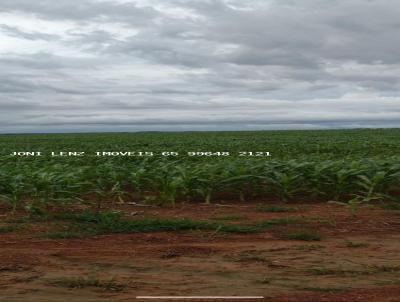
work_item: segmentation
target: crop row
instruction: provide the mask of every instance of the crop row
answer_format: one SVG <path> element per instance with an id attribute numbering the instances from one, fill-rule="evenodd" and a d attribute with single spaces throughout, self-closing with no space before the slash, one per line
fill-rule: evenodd
<path id="1" fill-rule="evenodd" d="M 236 155 L 239 151 L 254 152 L 270 152 L 272 158 L 278 160 L 302 159 L 306 161 L 329 160 L 340 160 L 344 159 L 355 160 L 369 158 L 384 159 L 388 157 L 397 156 L 400 144 L 400 129 L 360 129 L 358 130 L 301 131 L 267 131 L 235 132 L 205 132 L 153 133 L 110 133 L 72 134 L 0 135 L 0 163 L 3 156 L 7 162 L 11 160 L 8 156 L 14 152 L 42 152 L 46 154 L 52 152 L 86 152 L 86 154 L 92 154 L 99 151 L 118 151 L 122 152 L 133 151 L 139 151 L 160 153 L 164 151 L 173 151 L 185 154 L 190 151 L 221 152 L 228 151 Z"/>
<path id="2" fill-rule="evenodd" d="M 358 200 L 368 201 L 395 197 L 400 190 L 400 164 L 396 159 L 380 160 L 363 160 L 345 161 L 335 160 L 308 162 L 297 160 L 282 161 L 232 160 L 208 162 L 197 162 L 161 160 L 128 162 L 123 165 L 117 162 L 107 161 L 95 164 L 91 163 L 77 165 L 69 163 L 45 162 L 40 163 L 26 162 L 4 162 L 0 168 L 0 202 L 15 210 L 22 204 L 27 211 L 43 211 L 49 207 L 63 205 L 73 202 L 93 202 L 99 205 L 104 201 L 126 201 L 149 202 L 161 204 L 173 204 L 186 201 L 211 203 L 222 198 L 241 200 L 276 198 L 284 202 L 291 199 L 304 198 L 316 200 L 335 200 L 339 201 Z"/>

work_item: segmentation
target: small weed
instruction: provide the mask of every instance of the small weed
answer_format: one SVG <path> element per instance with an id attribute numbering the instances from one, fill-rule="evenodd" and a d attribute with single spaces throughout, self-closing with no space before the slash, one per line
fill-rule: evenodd
<path id="1" fill-rule="evenodd" d="M 392 285 L 400 285 L 400 280 L 396 280 L 398 279 L 394 280 L 384 280 L 375 282 L 375 284 L 379 286 Z"/>
<path id="2" fill-rule="evenodd" d="M 271 284 L 273 281 L 273 279 L 267 276 L 265 278 L 264 276 L 261 280 L 257 280 L 254 282 L 261 284 Z"/>
<path id="3" fill-rule="evenodd" d="M 306 251 L 312 251 L 319 250 L 325 248 L 324 246 L 315 244 L 310 244 L 312 245 L 301 245 L 296 247 L 297 250 Z"/>
<path id="4" fill-rule="evenodd" d="M 321 292 L 341 292 L 347 290 L 347 288 L 341 287 L 296 287 L 297 289 L 306 291 Z"/>
<path id="5" fill-rule="evenodd" d="M 232 258 L 236 262 L 259 262 L 263 263 L 270 262 L 269 260 L 263 257 L 257 255 L 251 252 L 244 252 Z"/>
<path id="6" fill-rule="evenodd" d="M 382 206 L 382 207 L 387 210 L 400 211 L 400 203 L 387 203 Z"/>
<path id="7" fill-rule="evenodd" d="M 369 275 L 383 273 L 391 273 L 400 271 L 400 266 L 377 265 L 373 265 L 371 266 L 367 266 L 366 269 L 360 270 L 349 269 L 339 268 L 335 268 L 317 267 L 309 269 L 308 271 L 314 275 L 322 276 L 323 275 L 338 275 L 342 276 L 349 275 L 355 276 L 360 275 Z"/>
<path id="8" fill-rule="evenodd" d="M 355 242 L 351 241 L 346 241 L 345 243 L 346 247 L 351 248 L 358 248 L 367 247 L 370 245 L 366 243 Z"/>
<path id="9" fill-rule="evenodd" d="M 53 232 L 48 232 L 46 233 L 41 236 L 42 238 L 55 239 L 66 239 L 81 238 L 88 234 L 83 232 L 65 231 L 55 231 Z"/>
<path id="10" fill-rule="evenodd" d="M 350 275 L 351 276 L 365 275 L 369 275 L 373 273 L 372 270 L 356 270 L 352 269 L 336 268 L 316 267 L 317 268 L 312 268 L 308 270 L 308 271 L 314 275 L 321 276 L 329 275 L 346 276 Z"/>
<path id="11" fill-rule="evenodd" d="M 0 228 L 0 234 L 10 233 L 15 231 L 16 229 L 17 231 L 17 227 L 13 226 L 3 226 L 1 227 Z"/>
<path id="12" fill-rule="evenodd" d="M 278 213 L 291 212 L 296 212 L 297 210 L 297 208 L 286 207 L 271 205 L 269 206 L 261 206 L 257 207 L 257 211 L 264 212 Z"/>
<path id="13" fill-rule="evenodd" d="M 17 272 L 26 271 L 30 270 L 30 268 L 26 266 L 17 264 L 0 264 L 0 273 L 3 272 Z"/>
<path id="14" fill-rule="evenodd" d="M 321 217 L 311 217 L 307 219 L 313 222 L 316 222 L 322 225 L 324 225 L 332 227 L 336 227 L 337 225 L 336 221 L 332 219 L 329 219 Z"/>
<path id="15" fill-rule="evenodd" d="M 321 240 L 321 236 L 320 235 L 316 233 L 306 232 L 297 232 L 299 233 L 294 233 L 288 234 L 287 238 L 291 240 L 295 240 L 310 241 L 319 241 Z"/>
<path id="16" fill-rule="evenodd" d="M 341 270 L 327 268 L 325 267 L 317 267 L 307 270 L 314 275 L 322 276 L 327 275 L 332 275 L 343 274 L 344 271 L 340 269 Z"/>
<path id="17" fill-rule="evenodd" d="M 399 266 L 383 265 L 373 265 L 368 267 L 368 269 L 373 273 L 382 273 L 391 272 L 389 273 L 395 272 L 399 272 L 400 270 L 400 264 Z"/>
<path id="18" fill-rule="evenodd" d="M 216 276 L 228 279 L 241 279 L 240 273 L 239 275 L 237 271 L 218 271 L 212 274 Z"/>
<path id="19" fill-rule="evenodd" d="M 246 218 L 245 216 L 237 215 L 226 215 L 224 216 L 220 216 L 212 218 L 212 220 L 223 221 L 235 221 L 247 219 Z"/>
<path id="20" fill-rule="evenodd" d="M 297 224 L 304 222 L 302 219 L 297 218 L 285 217 L 286 218 L 281 218 L 266 220 L 258 223 L 258 226 L 261 228 L 267 228 L 273 226 L 283 226 Z"/>
<path id="21" fill-rule="evenodd" d="M 101 289 L 112 291 L 122 291 L 125 286 L 116 282 L 113 278 L 109 280 L 105 281 L 100 280 L 97 276 L 90 276 L 88 277 L 67 277 L 51 280 L 50 283 L 54 286 L 69 288 L 74 289 L 80 289 L 90 287 L 103 288 Z"/>
<path id="22" fill-rule="evenodd" d="M 213 224 L 208 225 L 210 226 L 204 228 L 204 230 L 215 230 L 222 233 L 239 233 L 237 234 L 243 233 L 241 234 L 250 233 L 254 233 L 260 231 L 260 229 L 256 226 L 235 225 L 219 225 L 217 226 Z"/>

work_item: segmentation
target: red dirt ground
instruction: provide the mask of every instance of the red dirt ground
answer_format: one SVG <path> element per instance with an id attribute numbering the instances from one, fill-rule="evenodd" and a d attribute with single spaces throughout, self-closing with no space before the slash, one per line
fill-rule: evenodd
<path id="1" fill-rule="evenodd" d="M 383 301 L 387 302 L 400 301 L 400 213 L 369 207 L 361 208 L 357 217 L 352 217 L 348 208 L 339 205 L 318 203 L 289 205 L 298 209 L 294 212 L 280 213 L 259 212 L 256 204 L 213 205 L 190 204 L 175 208 L 141 207 L 133 205 L 114 205 L 113 209 L 122 211 L 132 219 L 148 217 L 184 217 L 199 220 L 224 219 L 225 223 L 249 224 L 268 219 L 287 217 L 302 219 L 301 223 L 289 226 L 275 226 L 263 232 L 237 235 L 203 231 L 142 233 L 101 235 L 86 238 L 57 240 L 45 239 L 40 236 L 42 232 L 55 226 L 47 223 L 27 223 L 16 231 L 0 234 L 0 302 L 26 302 L 69 301 L 74 302 L 109 301 L 153 301 L 136 299 L 141 296 L 265 296 L 263 300 L 240 300 L 245 301 L 299 302 Z M 311 241 L 287 240 L 287 234 L 301 231 L 320 233 L 321 241 Z M 222 301 L 205 299 L 193 299 L 189 301 Z M 7 221 L 0 226 L 12 225 Z"/>

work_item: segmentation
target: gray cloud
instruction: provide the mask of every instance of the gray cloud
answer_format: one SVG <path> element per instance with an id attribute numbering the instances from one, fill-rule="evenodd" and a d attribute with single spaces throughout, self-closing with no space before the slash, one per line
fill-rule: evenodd
<path id="1" fill-rule="evenodd" d="M 14 26 L 10 26 L 3 24 L 1 25 L 0 26 L 0 32 L 2 32 L 9 36 L 28 40 L 54 40 L 59 38 L 59 36 L 55 35 L 48 34 L 32 31 L 34 32 L 29 32 L 23 31 Z"/>
<path id="2" fill-rule="evenodd" d="M 145 23 L 150 19 L 155 16 L 154 10 L 150 7 L 146 7 L 140 8 L 134 3 L 121 4 L 113 1 L 104 1 L 76 0 L 74 1 L 62 0 L 55 2 L 51 0 L 38 0 L 33 2 L 29 0 L 2 0 L 2 4 L 0 8 L 0 12 L 20 12 L 39 16 L 39 17 L 51 20 L 75 20 L 83 22 L 87 22 L 93 19 L 127 22 L 141 24 Z"/>
<path id="3" fill-rule="evenodd" d="M 356 127 L 400 127 L 400 86 L 399 27 L 400 5 L 394 0 L 306 0 L 302 1 L 276 0 L 109 0 L 61 1 L 39 0 L 3 0 L 0 11 L 0 35 L 2 42 L 0 49 L 0 132 L 55 129 L 60 131 L 131 130 L 250 129 Z"/>

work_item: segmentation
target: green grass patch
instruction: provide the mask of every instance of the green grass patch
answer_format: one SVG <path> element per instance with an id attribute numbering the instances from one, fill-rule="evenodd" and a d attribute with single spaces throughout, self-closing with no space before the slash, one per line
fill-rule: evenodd
<path id="1" fill-rule="evenodd" d="M 262 256 L 258 255 L 253 252 L 243 252 L 239 254 L 232 257 L 229 257 L 235 262 L 255 262 L 266 263 L 270 263 L 270 260 Z"/>
<path id="2" fill-rule="evenodd" d="M 250 226 L 229 225 L 203 221 L 196 221 L 189 219 L 143 219 L 137 220 L 115 219 L 111 220 L 107 218 L 106 219 L 97 221 L 90 229 L 98 233 L 120 233 L 143 232 L 170 231 L 206 230 L 223 232 L 228 233 L 248 233 L 257 231 L 257 228 Z"/>
<path id="3" fill-rule="evenodd" d="M 321 236 L 317 233 L 309 232 L 298 232 L 296 233 L 292 233 L 287 235 L 287 238 L 291 240 L 312 241 L 319 241 L 321 240 Z"/>
<path id="4" fill-rule="evenodd" d="M 91 287 L 101 288 L 106 290 L 113 291 L 122 291 L 125 287 L 124 285 L 117 283 L 114 279 L 106 280 L 101 280 L 95 276 L 90 276 L 88 277 L 67 277 L 51 280 L 50 279 L 49 283 L 54 286 L 61 287 L 73 289 L 79 289 Z"/>
<path id="5" fill-rule="evenodd" d="M 322 218 L 324 217 L 320 217 L 316 216 L 318 217 L 308 217 L 307 220 L 309 220 L 311 222 L 315 222 L 319 224 L 328 226 L 332 227 L 336 227 L 337 225 L 336 221 L 332 219 Z"/>
<path id="6" fill-rule="evenodd" d="M 296 247 L 297 250 L 304 251 L 312 251 L 319 250 L 325 248 L 324 246 L 316 244 L 309 244 L 305 245 L 301 245 Z"/>
<path id="7" fill-rule="evenodd" d="M 84 236 L 89 234 L 88 233 L 84 231 L 83 232 L 73 231 L 55 231 L 53 232 L 48 232 L 44 233 L 41 237 L 43 238 L 54 239 L 70 239 L 86 237 Z"/>
<path id="8" fill-rule="evenodd" d="M 337 268 L 315 267 L 308 270 L 308 272 L 314 275 L 320 276 L 331 275 L 344 276 L 348 275 L 352 276 L 365 275 L 370 275 L 384 273 L 395 273 L 400 271 L 400 266 L 384 265 L 370 265 L 372 266 L 367 266 L 363 269 L 356 270 L 356 269 Z"/>
<path id="9" fill-rule="evenodd" d="M 331 293 L 338 292 L 342 292 L 347 290 L 347 288 L 343 287 L 321 287 L 311 286 L 308 286 L 304 287 L 296 287 L 296 289 L 300 290 L 316 292 L 322 292 Z"/>
<path id="10" fill-rule="evenodd" d="M 271 205 L 267 206 L 261 206 L 257 207 L 257 211 L 262 212 L 279 213 L 291 212 L 295 212 L 299 209 L 296 208 L 279 206 L 275 205 Z"/>
<path id="11" fill-rule="evenodd" d="M 212 220 L 223 221 L 237 221 L 247 219 L 247 217 L 246 216 L 238 215 L 226 215 L 222 216 L 219 216 L 211 218 Z"/>
<path id="12" fill-rule="evenodd" d="M 1 227 L 0 228 L 0 234 L 10 233 L 13 232 L 18 229 L 16 226 L 3 226 Z"/>
<path id="13" fill-rule="evenodd" d="M 375 282 L 375 285 L 381 286 L 390 285 L 400 285 L 400 280 L 396 279 L 397 280 L 384 280 Z"/>
<path id="14" fill-rule="evenodd" d="M 315 267 L 310 269 L 309 268 L 308 272 L 314 275 L 320 276 L 331 275 L 342 275 L 349 271 L 341 269 L 334 269 L 323 267 Z M 353 272 L 352 270 L 351 272 Z"/>
<path id="15" fill-rule="evenodd" d="M 283 218 L 279 218 L 262 221 L 256 224 L 262 229 L 271 227 L 276 226 L 285 226 L 290 225 L 301 224 L 305 222 L 304 219 L 296 218 L 287 217 Z"/>
<path id="16" fill-rule="evenodd" d="M 303 223 L 305 220 L 289 217 L 266 220 L 252 224 L 233 224 L 217 221 L 197 221 L 185 218 L 173 219 L 155 219 L 151 218 L 139 219 L 128 219 L 124 217 L 118 212 L 104 212 L 100 213 L 90 212 L 84 212 L 80 213 L 60 213 L 51 218 L 54 220 L 61 220 L 70 222 L 68 229 L 60 231 L 48 232 L 41 236 L 53 239 L 60 239 L 79 238 L 85 236 L 97 235 L 115 233 L 155 232 L 193 231 L 211 231 L 221 233 L 231 233 L 242 234 L 260 232 L 278 226 L 284 226 Z"/>
<path id="17" fill-rule="evenodd" d="M 400 211 L 400 203 L 387 203 L 381 206 L 383 207 L 383 208 L 387 210 L 398 211 Z"/>
<path id="18" fill-rule="evenodd" d="M 370 245 L 366 243 L 364 243 L 351 241 L 347 240 L 349 241 L 345 241 L 345 243 L 346 247 L 351 248 L 360 248 L 367 247 Z"/>
<path id="19" fill-rule="evenodd" d="M 399 272 L 400 270 L 400 265 L 373 265 L 368 267 L 368 269 L 374 273 L 388 273 Z"/>
<path id="20" fill-rule="evenodd" d="M 101 213 L 86 212 L 78 214 L 63 214 L 58 216 L 59 219 L 72 221 L 75 225 L 72 225 L 72 230 L 60 232 L 47 233 L 47 238 L 67 239 L 68 237 L 73 238 L 77 236 L 88 235 L 95 235 L 113 233 L 157 232 L 172 231 L 186 231 L 199 230 L 214 231 L 224 233 L 252 233 L 260 230 L 259 226 L 243 225 L 235 225 L 216 222 L 200 221 L 196 221 L 184 218 L 182 219 L 129 219 L 123 218 L 121 214 L 116 212 L 107 212 Z M 76 229 L 80 230 L 77 233 Z"/>

